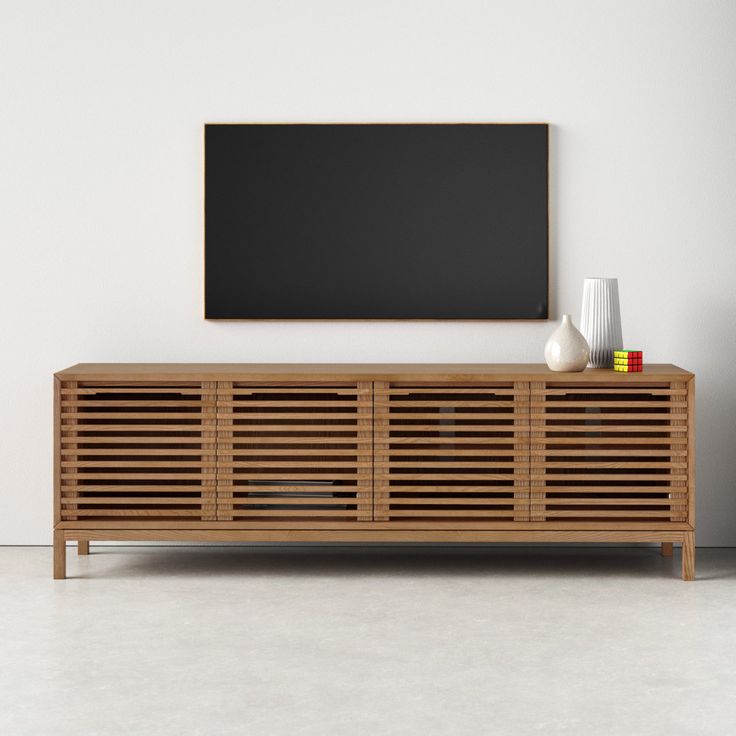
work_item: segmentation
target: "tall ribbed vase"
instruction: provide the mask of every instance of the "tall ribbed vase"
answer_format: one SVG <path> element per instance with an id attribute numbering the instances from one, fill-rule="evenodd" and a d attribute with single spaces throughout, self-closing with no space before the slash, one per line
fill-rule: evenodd
<path id="1" fill-rule="evenodd" d="M 613 368 L 613 350 L 623 349 L 618 283 L 616 278 L 585 278 L 584 283 L 580 331 L 588 342 L 590 349 L 590 366 L 601 368 Z"/>

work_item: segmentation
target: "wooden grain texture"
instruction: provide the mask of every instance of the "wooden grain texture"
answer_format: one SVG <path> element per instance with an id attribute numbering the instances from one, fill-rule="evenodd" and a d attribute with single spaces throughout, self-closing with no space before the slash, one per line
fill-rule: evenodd
<path id="1" fill-rule="evenodd" d="M 646 364 L 642 373 L 618 373 L 605 369 L 587 369 L 581 373 L 557 373 L 550 371 L 545 364 L 401 364 L 364 363 L 358 364 L 259 364 L 219 363 L 85 363 L 72 366 L 57 373 L 63 381 L 84 380 L 173 381 L 252 381 L 261 384 L 291 380 L 300 383 L 306 381 L 429 381 L 433 382 L 494 381 L 572 380 L 578 383 L 605 381 L 615 384 L 635 385 L 653 380 L 685 380 L 693 374 L 670 364 Z"/>
<path id="2" fill-rule="evenodd" d="M 696 519 L 696 506 L 695 502 L 696 484 L 696 478 L 695 474 L 696 470 L 695 445 L 696 440 L 695 407 L 695 380 L 692 376 L 687 383 L 687 398 L 688 402 L 687 419 L 687 451 L 688 473 L 688 506 L 687 521 L 694 530 Z"/>
<path id="3" fill-rule="evenodd" d="M 78 555 L 82 556 L 89 555 L 89 540 L 78 540 L 77 549 Z"/>
<path id="4" fill-rule="evenodd" d="M 555 521 L 533 522 L 516 522 L 511 519 L 504 521 L 469 521 L 426 519 L 420 522 L 399 520 L 366 522 L 358 521 L 305 519 L 301 520 L 286 519 L 279 521 L 248 520 L 205 522 L 182 519 L 159 522 L 140 519 L 122 521 L 111 519 L 103 521 L 87 521 L 83 519 L 72 522 L 60 522 L 58 529 L 127 529 L 132 527 L 144 529 L 209 529 L 214 528 L 241 529 L 339 529 L 343 530 L 360 529 L 402 529 L 421 530 L 444 529 L 500 531 L 517 530 L 589 531 L 600 530 L 627 532 L 641 530 L 643 525 L 635 520 L 615 523 L 590 520 L 585 522 Z M 653 531 L 693 531 L 689 524 L 664 521 L 652 521 L 643 528 Z"/>
<path id="5" fill-rule="evenodd" d="M 336 382 L 330 385 L 312 383 L 276 385 L 271 380 L 265 387 L 250 381 L 219 382 L 217 406 L 217 423 L 220 442 L 217 455 L 218 501 L 218 520 L 291 521 L 335 519 L 366 521 L 372 520 L 373 466 L 373 398 L 371 382 Z"/>
<path id="6" fill-rule="evenodd" d="M 684 444 L 688 436 L 687 401 L 680 401 L 687 393 L 686 382 L 653 381 L 639 385 L 635 392 L 616 382 L 578 383 L 569 380 L 532 383 L 531 406 L 532 437 L 531 469 L 532 519 L 540 521 L 556 519 L 579 521 L 598 519 L 605 523 L 628 520 L 648 525 L 655 521 L 687 522 L 688 477 L 690 466 Z"/>
<path id="7" fill-rule="evenodd" d="M 689 481 L 687 475 L 683 478 L 671 481 L 673 489 L 671 496 L 673 504 L 673 513 L 672 520 L 677 521 L 688 521 L 688 493 Z M 671 407 L 672 419 L 672 424 L 678 431 L 672 433 L 672 437 L 678 439 L 685 439 L 688 435 L 688 422 L 687 401 L 681 402 L 679 401 Z M 683 382 L 673 382 L 670 388 L 681 392 L 687 390 L 687 384 Z M 687 457 L 681 459 L 685 461 L 679 467 L 688 469 Z"/>
<path id="8" fill-rule="evenodd" d="M 59 411 L 55 460 L 59 489 L 54 515 L 59 521 L 148 518 L 160 522 L 184 517 L 200 521 L 214 520 L 216 508 L 216 388 L 213 382 L 163 382 L 157 386 L 147 385 L 138 387 L 123 379 L 104 382 L 64 381 L 59 384 Z"/>
<path id="9" fill-rule="evenodd" d="M 670 557 L 673 556 L 673 544 L 670 542 L 661 542 L 661 552 L 662 556 Z"/>
<path id="10" fill-rule="evenodd" d="M 545 462 L 544 417 L 538 413 L 533 416 L 529 415 L 530 431 L 529 445 L 530 489 L 530 520 L 536 522 L 544 520 L 544 490 L 538 482 L 532 482 L 531 468 L 533 463 L 539 464 Z M 539 402 L 543 399 L 545 392 L 545 385 L 543 381 L 535 380 L 530 383 L 530 406 L 533 401 Z"/>
<path id="11" fill-rule="evenodd" d="M 68 539 L 79 539 L 117 541 L 204 541 L 235 542 L 444 542 L 452 543 L 473 542 L 572 542 L 576 543 L 609 542 L 651 543 L 661 541 L 684 542 L 686 532 L 670 531 L 611 531 L 603 530 L 577 531 L 563 530 L 559 531 L 545 530 L 530 531 L 520 530 L 399 530 L 395 529 L 367 530 L 362 528 L 346 530 L 282 529 L 254 529 L 250 530 L 216 529 L 185 530 L 181 529 L 129 529 L 78 530 L 58 531 Z"/>
<path id="12" fill-rule="evenodd" d="M 59 403 L 60 409 L 60 443 L 59 456 L 65 449 L 71 454 L 64 457 L 58 457 L 55 464 L 60 480 L 60 490 L 59 499 L 61 503 L 66 502 L 64 505 L 60 506 L 58 514 L 60 519 L 72 521 L 80 517 L 75 513 L 78 507 L 76 502 L 79 494 L 75 480 L 64 468 L 65 463 L 76 463 L 78 456 L 76 438 L 77 437 L 76 422 L 70 422 L 66 417 L 65 404 L 69 399 L 61 397 Z M 77 381 L 64 382 L 63 387 L 68 391 L 74 391 L 79 386 Z"/>
<path id="13" fill-rule="evenodd" d="M 53 381 L 53 522 L 56 527 L 61 521 L 61 407 L 61 397 L 62 393 L 61 380 L 55 375 Z"/>
<path id="14" fill-rule="evenodd" d="M 668 555 L 674 542 L 683 543 L 683 579 L 694 578 L 694 382 L 691 374 L 673 366 L 649 366 L 639 375 L 595 370 L 572 374 L 551 373 L 544 366 L 454 365 L 121 365 L 88 364 L 61 371 L 54 379 L 54 575 L 65 577 L 65 539 L 77 541 L 79 554 L 87 554 L 89 539 L 292 541 L 657 541 Z"/>
<path id="15" fill-rule="evenodd" d="M 60 529 L 55 529 L 53 533 L 53 579 L 65 579 L 66 575 L 66 539 L 68 538 L 65 532 Z M 86 535 L 82 534 L 79 538 L 90 539 Z"/>
<path id="16" fill-rule="evenodd" d="M 358 458 L 368 459 L 370 464 L 358 463 L 357 474 L 357 481 L 358 521 L 373 521 L 373 412 L 374 408 L 373 383 L 369 381 L 357 382 L 357 431 L 358 447 L 364 451 Z M 331 448 L 329 453 L 334 453 L 337 458 L 351 451 L 340 446 Z"/>
<path id="17" fill-rule="evenodd" d="M 683 538 L 682 555 L 682 579 L 685 581 L 693 581 L 695 578 L 695 537 L 694 532 L 686 532 Z"/>
<path id="18" fill-rule="evenodd" d="M 452 520 L 457 523 L 482 519 L 488 521 L 509 520 L 524 521 L 528 519 L 529 490 L 528 435 L 528 386 L 526 382 L 491 382 L 476 383 L 465 381 L 456 385 L 414 384 L 403 382 L 380 382 L 375 384 L 376 456 L 374 460 L 374 474 L 377 490 L 380 494 L 380 515 L 376 519 L 393 521 Z M 406 440 L 412 440 L 407 450 Z"/>

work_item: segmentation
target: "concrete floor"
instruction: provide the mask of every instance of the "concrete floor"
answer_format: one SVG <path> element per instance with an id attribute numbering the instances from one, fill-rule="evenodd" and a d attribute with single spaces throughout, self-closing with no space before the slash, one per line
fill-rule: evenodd
<path id="1" fill-rule="evenodd" d="M 679 578 L 679 553 L 663 559 L 654 548 L 589 548 L 129 547 L 93 546 L 91 556 L 79 558 L 70 548 L 67 581 L 51 581 L 51 548 L 0 547 L 0 732 L 1 736 L 207 735 L 456 734 L 723 735 L 736 733 L 736 549 L 698 549 L 698 581 L 684 584 Z"/>

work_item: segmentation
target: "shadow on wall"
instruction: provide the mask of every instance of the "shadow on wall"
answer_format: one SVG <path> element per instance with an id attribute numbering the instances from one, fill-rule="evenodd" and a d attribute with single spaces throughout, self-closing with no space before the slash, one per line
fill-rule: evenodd
<path id="1" fill-rule="evenodd" d="M 686 311 L 676 317 L 680 324 L 679 334 L 686 344 L 670 346 L 673 357 L 687 352 L 692 358 L 682 364 L 696 373 L 696 526 L 700 540 L 706 537 L 712 545 L 731 545 L 736 534 L 736 306 L 733 299 L 730 303 L 708 302 L 694 305 L 690 300 L 684 304 Z M 708 293 L 707 288 L 694 293 Z"/>

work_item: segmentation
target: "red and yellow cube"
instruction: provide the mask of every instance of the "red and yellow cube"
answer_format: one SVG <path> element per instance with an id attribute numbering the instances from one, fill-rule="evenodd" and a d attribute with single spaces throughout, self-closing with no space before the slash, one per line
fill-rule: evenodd
<path id="1" fill-rule="evenodd" d="M 642 372 L 643 368 L 643 352 L 640 350 L 614 350 L 614 370 L 620 372 Z"/>

